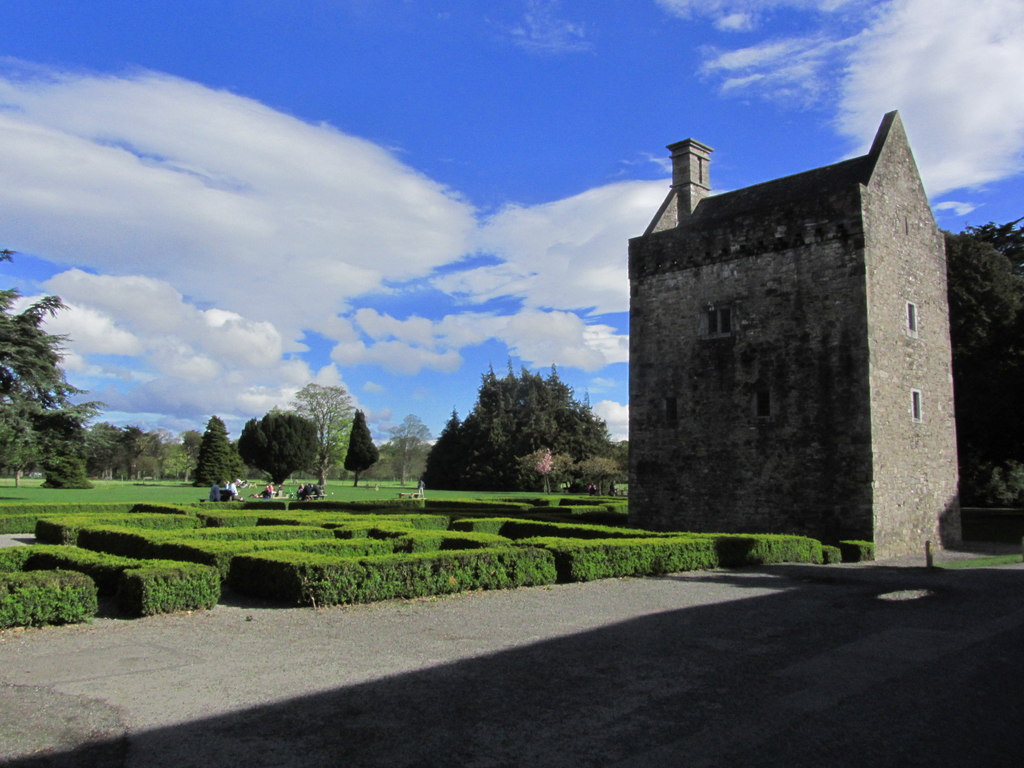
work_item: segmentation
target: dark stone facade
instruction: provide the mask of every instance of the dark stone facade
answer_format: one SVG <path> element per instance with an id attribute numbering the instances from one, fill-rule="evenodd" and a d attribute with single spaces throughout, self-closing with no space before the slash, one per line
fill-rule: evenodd
<path id="1" fill-rule="evenodd" d="M 709 148 L 690 140 L 673 145 L 673 189 L 645 235 L 630 241 L 631 319 L 630 412 L 630 514 L 633 525 L 660 530 L 802 533 L 831 542 L 846 538 L 874 539 L 879 557 L 922 550 L 925 540 L 948 544 L 960 539 L 944 250 L 897 113 L 886 115 L 870 152 L 862 157 L 722 195 L 708 196 Z"/>

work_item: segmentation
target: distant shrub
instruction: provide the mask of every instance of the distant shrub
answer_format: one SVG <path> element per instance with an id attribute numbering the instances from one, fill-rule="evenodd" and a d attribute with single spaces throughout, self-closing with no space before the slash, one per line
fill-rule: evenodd
<path id="1" fill-rule="evenodd" d="M 98 604 L 96 584 L 87 576 L 79 572 L 51 570 L 0 574 L 0 628 L 72 623 L 88 621 L 95 615 Z"/>
<path id="2" fill-rule="evenodd" d="M 839 542 L 839 548 L 841 552 L 842 562 L 856 562 L 873 561 L 875 558 L 875 547 L 873 542 L 861 540 L 845 540 Z"/>

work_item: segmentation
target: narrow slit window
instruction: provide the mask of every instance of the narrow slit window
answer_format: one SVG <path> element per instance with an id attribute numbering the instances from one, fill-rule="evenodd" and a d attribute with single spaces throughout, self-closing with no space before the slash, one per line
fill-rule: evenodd
<path id="1" fill-rule="evenodd" d="M 912 420 L 915 422 L 919 422 L 923 421 L 923 416 L 922 393 L 918 390 L 911 390 L 911 408 Z"/>
<path id="2" fill-rule="evenodd" d="M 755 392 L 754 405 L 755 417 L 763 419 L 771 418 L 772 413 L 770 391 L 765 389 L 761 389 Z"/>
<path id="3" fill-rule="evenodd" d="M 907 333 L 914 337 L 918 337 L 918 313 L 916 303 L 907 302 L 906 307 Z"/>

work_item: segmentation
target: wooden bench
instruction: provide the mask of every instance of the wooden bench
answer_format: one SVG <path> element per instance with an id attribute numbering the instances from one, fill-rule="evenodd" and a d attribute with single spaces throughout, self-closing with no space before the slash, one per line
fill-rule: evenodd
<path id="1" fill-rule="evenodd" d="M 422 499 L 424 498 L 422 493 L 418 491 L 414 492 L 399 492 L 397 496 L 401 499 L 409 498 L 410 499 Z"/>

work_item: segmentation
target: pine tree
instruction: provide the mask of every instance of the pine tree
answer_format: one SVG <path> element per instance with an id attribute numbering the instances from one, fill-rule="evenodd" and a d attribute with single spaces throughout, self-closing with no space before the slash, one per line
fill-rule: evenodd
<path id="1" fill-rule="evenodd" d="M 223 421 L 218 416 L 211 416 L 203 435 L 196 467 L 194 474 L 194 486 L 209 486 L 216 482 L 225 482 L 236 477 L 242 473 L 242 462 L 237 452 L 229 442 L 227 429 Z"/>
<path id="2" fill-rule="evenodd" d="M 354 417 L 350 434 L 348 450 L 346 454 L 344 465 L 345 469 L 354 473 L 354 486 L 358 485 L 359 475 L 376 463 L 379 457 L 379 451 L 373 442 L 362 411 L 357 410 Z"/>

